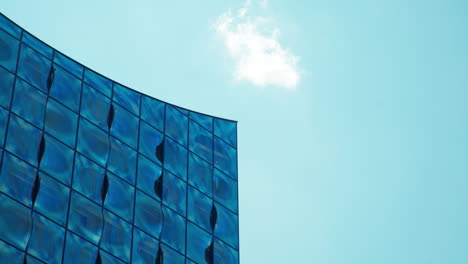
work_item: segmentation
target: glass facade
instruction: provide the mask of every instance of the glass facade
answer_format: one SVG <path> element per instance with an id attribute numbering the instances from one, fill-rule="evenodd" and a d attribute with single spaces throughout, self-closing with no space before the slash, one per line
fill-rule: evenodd
<path id="1" fill-rule="evenodd" d="M 209 263 L 239 263 L 237 145 L 237 123 L 183 109 L 142 94 L 116 83 L 76 62 L 36 38 L 0 14 L 0 263 Z"/>

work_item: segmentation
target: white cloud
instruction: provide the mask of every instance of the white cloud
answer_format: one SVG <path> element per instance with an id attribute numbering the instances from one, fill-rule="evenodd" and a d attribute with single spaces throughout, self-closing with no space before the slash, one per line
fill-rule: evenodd
<path id="1" fill-rule="evenodd" d="M 251 8 L 251 1 L 247 1 L 243 8 L 239 8 L 234 16 L 230 10 L 218 17 L 215 27 L 216 32 L 222 37 L 230 56 L 235 60 L 234 77 L 238 80 L 243 80 L 248 81 L 257 86 L 276 86 L 294 90 L 298 84 L 300 79 L 300 73 L 297 65 L 299 58 L 293 54 L 287 49 L 282 47 L 278 39 L 280 32 L 279 28 L 270 28 L 271 20 L 258 16 L 253 17 L 248 14 Z M 261 1 L 260 6 L 264 9 L 267 5 L 267 1 Z"/>

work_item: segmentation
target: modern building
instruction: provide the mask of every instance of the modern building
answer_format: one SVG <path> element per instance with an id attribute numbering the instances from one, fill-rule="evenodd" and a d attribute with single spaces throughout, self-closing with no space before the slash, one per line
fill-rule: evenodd
<path id="1" fill-rule="evenodd" d="M 0 14 L 0 263 L 165 263 L 239 263 L 237 156 L 237 122 L 198 113 L 144 95 L 107 78 L 84 66 L 49 46 Z"/>

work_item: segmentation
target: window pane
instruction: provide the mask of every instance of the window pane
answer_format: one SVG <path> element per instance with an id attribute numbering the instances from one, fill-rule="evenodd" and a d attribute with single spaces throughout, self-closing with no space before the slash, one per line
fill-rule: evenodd
<path id="1" fill-rule="evenodd" d="M 76 154 L 75 163 L 73 181 L 73 188 L 90 199 L 96 201 L 101 201 L 101 187 L 103 182 L 104 174 L 104 169 L 85 157 L 78 153 Z"/>
<path id="2" fill-rule="evenodd" d="M 55 51 L 54 60 L 55 64 L 56 63 L 74 75 L 78 78 L 81 79 L 83 74 L 83 66 L 81 65 L 57 51 Z"/>
<path id="3" fill-rule="evenodd" d="M 40 166 L 40 169 L 56 179 L 67 185 L 71 185 L 71 179 L 73 164 L 73 150 L 51 137 L 45 134 L 45 149 Z"/>
<path id="4" fill-rule="evenodd" d="M 41 133 L 40 130 L 34 127 L 25 121 L 19 118 L 14 115 L 10 115 L 10 119 L 9 123 L 8 134 L 6 144 L 6 149 L 15 154 L 24 160 L 34 165 L 38 164 L 37 163 L 37 152 L 41 137 Z M 24 140 L 26 137 L 28 140 Z"/>
<path id="5" fill-rule="evenodd" d="M 109 173 L 108 174 L 109 185 L 107 195 L 105 201 L 105 207 L 114 213 L 130 222 L 132 221 L 133 212 L 134 196 L 134 187 L 133 187 L 119 178 Z"/>
<path id="6" fill-rule="evenodd" d="M 79 124 L 78 143 L 77 147 L 78 151 L 82 153 L 89 158 L 100 165 L 105 166 L 109 149 L 108 134 L 85 120 L 81 118 Z"/>
<path id="7" fill-rule="evenodd" d="M 154 187 L 155 183 L 162 175 L 162 168 L 148 159 L 141 155 L 139 155 L 138 166 L 138 174 L 137 187 L 149 195 L 158 200 L 161 199 L 156 195 Z"/>
<path id="8" fill-rule="evenodd" d="M 0 29 L 0 65 L 12 72 L 15 72 L 16 70 L 17 59 L 19 46 L 19 41 L 4 31 Z"/>
<path id="9" fill-rule="evenodd" d="M 8 244 L 0 240 L 0 263 L 17 264 L 24 264 L 24 254 L 23 252 Z"/>
<path id="10" fill-rule="evenodd" d="M 193 121 L 190 121 L 190 136 L 189 149 L 204 159 L 211 163 L 212 163 L 212 142 L 213 138 L 212 134 L 197 124 Z"/>
<path id="11" fill-rule="evenodd" d="M 205 251 L 210 245 L 213 238 L 210 234 L 189 222 L 187 224 L 187 256 L 192 259 L 200 263 L 206 263 L 205 256 Z"/>
<path id="12" fill-rule="evenodd" d="M 238 249 L 238 217 L 220 205 L 215 203 L 217 210 L 217 220 L 215 230 L 215 235 L 219 238 L 233 247 Z"/>
<path id="13" fill-rule="evenodd" d="M 132 226 L 111 213 L 107 211 L 104 211 L 104 227 L 102 236 L 101 241 L 101 247 L 109 252 L 115 256 L 119 257 L 129 263 L 130 257 L 130 253 L 132 234 L 131 235 Z"/>
<path id="14" fill-rule="evenodd" d="M 47 92 L 47 80 L 50 72 L 51 66 L 51 62 L 43 56 L 36 51 L 30 48 L 23 44 L 21 47 L 21 53 L 18 70 L 18 75 L 36 87 L 40 89 L 45 92 Z"/>
<path id="15" fill-rule="evenodd" d="M 162 190 L 163 200 L 162 198 L 164 204 L 169 206 L 172 209 L 185 216 L 186 214 L 186 183 L 174 175 L 166 171 L 164 171 L 163 182 L 163 192 Z"/>
<path id="16" fill-rule="evenodd" d="M 46 99 L 46 95 L 33 87 L 24 81 L 18 78 L 16 82 L 12 108 L 12 111 L 25 119 L 30 122 L 41 128 L 43 127 L 45 109 Z"/>
<path id="17" fill-rule="evenodd" d="M 219 202 L 229 209 L 236 213 L 237 213 L 237 198 L 238 190 L 237 183 L 232 179 L 215 168 L 214 175 L 214 196 L 215 200 Z"/>
<path id="18" fill-rule="evenodd" d="M 146 195 L 139 191 L 137 191 L 136 199 L 135 218 L 135 222 L 134 224 L 146 232 L 155 237 L 158 238 L 161 232 L 162 218 L 161 204 L 155 200 Z"/>
<path id="19" fill-rule="evenodd" d="M 136 151 L 135 151 L 114 138 L 111 136 L 110 141 L 111 148 L 108 165 L 108 170 L 109 170 L 116 174 L 120 177 L 126 180 L 131 184 L 135 184 L 136 162 Z"/>
<path id="20" fill-rule="evenodd" d="M 213 167 L 205 161 L 198 157 L 194 154 L 190 152 L 189 155 L 189 169 L 188 173 L 189 183 L 209 196 L 213 195 L 212 194 L 212 181 Z"/>
<path id="21" fill-rule="evenodd" d="M 45 131 L 54 136 L 69 146 L 69 147 L 74 148 L 76 139 L 76 132 L 78 119 L 78 115 L 68 109 L 59 103 L 52 99 L 49 99 L 47 103 L 47 108 L 45 124 Z"/>
<path id="22" fill-rule="evenodd" d="M 85 69 L 84 80 L 84 81 L 90 85 L 98 91 L 109 97 L 111 96 L 112 92 L 112 81 L 99 74 L 92 71 L 88 69 Z"/>
<path id="23" fill-rule="evenodd" d="M 161 240 L 166 243 L 180 252 L 185 252 L 185 232 L 186 228 L 185 223 L 185 219 L 181 216 L 164 206 L 163 207 L 164 217 L 164 221 L 161 234 Z"/>
<path id="24" fill-rule="evenodd" d="M 28 206 L 31 206 L 31 194 L 35 179 L 36 175 L 36 169 L 24 162 L 10 154 L 5 152 L 3 159 L 3 165 L 1 169 L 0 176 L 0 191 L 1 191 L 9 195 Z"/>
<path id="25" fill-rule="evenodd" d="M 229 121 L 221 119 L 215 119 L 214 122 L 214 131 L 215 135 L 216 135 L 232 146 L 235 147 L 237 146 L 237 123 L 232 121 Z"/>
<path id="26" fill-rule="evenodd" d="M 132 263 L 137 264 L 156 263 L 156 257 L 158 250 L 159 242 L 155 239 L 136 228 L 134 228 L 133 240 L 133 244 Z"/>
<path id="27" fill-rule="evenodd" d="M 0 68 L 0 106 L 5 106 L 3 107 L 9 108 L 13 88 L 14 76 L 14 75 L 10 73 L 1 67 Z"/>
<path id="28" fill-rule="evenodd" d="M 53 54 L 53 49 L 35 37 L 26 32 L 23 32 L 23 34 L 22 41 L 30 47 L 31 47 L 42 54 L 43 55 L 48 58 L 51 59 Z"/>
<path id="29" fill-rule="evenodd" d="M 42 260 L 47 263 L 55 264 L 61 263 L 62 255 L 64 244 L 64 238 L 65 230 L 61 227 L 49 220 L 43 217 L 36 213 L 34 213 L 33 218 L 33 229 L 28 247 L 28 253 Z"/>
<path id="30" fill-rule="evenodd" d="M 81 89 L 81 81 L 77 78 L 65 70 L 58 66 L 55 66 L 55 75 L 54 80 L 52 86 L 50 90 L 50 95 L 58 101 L 75 111 L 79 111 L 79 105 Z"/>
<path id="31" fill-rule="evenodd" d="M 143 119 L 161 131 L 164 131 L 164 122 L 165 108 L 165 104 L 162 102 L 155 99 L 153 99 L 147 96 L 143 96 L 142 98 L 141 117 Z"/>
<path id="32" fill-rule="evenodd" d="M 71 205 L 69 215 L 68 228 L 83 237 L 97 245 L 101 236 L 103 222 L 102 211 L 101 207 L 82 196 L 75 192 L 72 192 L 71 199 Z"/>
<path id="33" fill-rule="evenodd" d="M 89 120 L 103 129 L 108 130 L 107 121 L 107 117 L 109 112 L 110 106 L 110 100 L 98 92 L 94 89 L 87 85 L 83 85 L 83 92 L 81 106 L 81 115 Z"/>
<path id="34" fill-rule="evenodd" d="M 130 146 L 136 149 L 137 145 L 138 127 L 138 122 L 139 122 L 138 118 L 123 108 L 115 104 L 114 105 L 114 118 L 112 124 L 111 130 L 111 134 L 115 136 L 120 140 L 124 142 Z"/>
<path id="35" fill-rule="evenodd" d="M 180 112 L 171 106 L 166 106 L 166 114 L 165 131 L 166 135 L 168 135 L 177 142 L 184 146 L 187 146 L 188 124 L 188 118 Z"/>
<path id="36" fill-rule="evenodd" d="M 139 115 L 140 99 L 140 94 L 127 88 L 115 83 L 114 84 L 114 90 L 113 99 L 118 103 L 134 114 L 138 116 Z"/>
<path id="37" fill-rule="evenodd" d="M 145 122 L 140 122 L 140 131 L 139 148 L 139 152 L 143 154 L 148 158 L 152 160 L 158 164 L 161 164 L 161 162 L 156 156 L 156 150 L 158 146 L 162 143 L 163 137 L 162 133 L 157 130 L 153 128 Z"/>
<path id="38" fill-rule="evenodd" d="M 210 220 L 210 216 L 212 208 L 213 203 L 211 199 L 195 189 L 189 185 L 188 192 L 188 214 L 187 218 L 203 228 L 208 231 L 211 231 Z"/>
<path id="39" fill-rule="evenodd" d="M 165 154 L 164 155 L 164 161 L 165 161 L 164 165 L 166 169 L 167 169 L 182 179 L 187 180 L 187 150 L 183 147 L 170 139 L 166 137 L 165 141 L 164 150 Z"/>
<path id="40" fill-rule="evenodd" d="M 211 132 L 213 131 L 213 118 L 209 116 L 193 112 L 190 112 L 190 119 L 194 120 L 195 121 L 206 129 Z"/>
<path id="41" fill-rule="evenodd" d="M 237 179 L 237 157 L 236 150 L 228 145 L 224 142 L 215 137 L 214 146 L 214 163 L 216 167 L 220 169 L 232 178 Z"/>
<path id="42" fill-rule="evenodd" d="M 6 196 L 0 193 L 0 215 L 3 217 L 0 217 L 0 238 L 14 245 L 23 250 L 25 249 L 29 238 L 32 226 L 31 219 L 31 210 L 17 202 Z"/>
<path id="43" fill-rule="evenodd" d="M 97 247 L 96 247 L 90 243 L 76 235 L 70 232 L 67 233 L 64 261 L 64 264 L 74 264 L 93 263 L 96 261 L 97 253 Z"/>
<path id="44" fill-rule="evenodd" d="M 239 259 L 238 252 L 233 249 L 221 241 L 217 239 L 215 239 L 214 250 L 214 263 L 233 264 L 237 264 L 239 263 Z"/>
<path id="45" fill-rule="evenodd" d="M 34 205 L 34 209 L 44 215 L 48 217 L 62 225 L 66 224 L 67 213 L 68 209 L 69 189 L 52 178 L 40 172 L 40 188 Z"/>

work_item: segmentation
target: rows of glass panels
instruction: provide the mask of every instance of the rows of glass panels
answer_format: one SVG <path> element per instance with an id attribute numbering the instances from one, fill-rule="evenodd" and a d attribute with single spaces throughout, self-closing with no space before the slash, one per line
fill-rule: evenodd
<path id="1" fill-rule="evenodd" d="M 114 82 L 86 68 L 53 49 L 0 15 L 0 263 L 66 263 L 170 263 L 239 263 L 236 123 L 185 110 L 138 93 Z"/>

